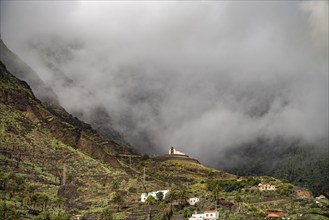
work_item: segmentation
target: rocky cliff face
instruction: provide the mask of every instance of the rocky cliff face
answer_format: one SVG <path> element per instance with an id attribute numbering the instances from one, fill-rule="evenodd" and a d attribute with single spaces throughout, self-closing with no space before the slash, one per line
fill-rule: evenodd
<path id="1" fill-rule="evenodd" d="M 14 110 L 19 112 L 32 122 L 42 127 L 48 128 L 56 138 L 63 142 L 63 143 L 78 149 L 94 158 L 107 162 L 111 162 L 115 166 L 119 166 L 119 165 L 114 156 L 116 150 L 123 150 L 124 146 L 120 146 L 120 145 L 110 141 L 99 135 L 86 123 L 82 122 L 65 111 L 64 109 L 56 110 L 46 107 L 38 100 L 37 100 L 28 84 L 16 78 L 9 73 L 3 63 L 0 63 L 1 78 L 0 97 L 0 102 L 10 107 Z"/>
<path id="2" fill-rule="evenodd" d="M 53 90 L 41 80 L 37 73 L 32 69 L 6 46 L 0 37 L 0 59 L 6 67 L 10 73 L 19 78 L 27 82 L 31 87 L 36 97 L 41 100 L 44 106 L 48 111 L 66 121 L 68 121 L 72 124 L 78 127 L 83 127 L 90 130 L 91 126 L 101 134 L 109 138 L 120 142 L 127 145 L 123 138 L 121 134 L 112 127 L 110 115 L 99 106 L 96 106 L 93 111 L 93 115 L 87 117 L 88 121 L 90 125 L 82 122 L 66 112 L 61 106 L 57 96 Z M 67 78 L 64 73 L 60 70 L 54 66 L 51 68 L 56 69 L 56 77 L 63 78 L 58 81 L 63 81 L 69 85 L 66 86 L 70 86 L 70 84 L 75 83 L 71 79 Z M 74 116 L 79 116 L 79 118 L 84 118 L 81 112 L 73 112 Z"/>

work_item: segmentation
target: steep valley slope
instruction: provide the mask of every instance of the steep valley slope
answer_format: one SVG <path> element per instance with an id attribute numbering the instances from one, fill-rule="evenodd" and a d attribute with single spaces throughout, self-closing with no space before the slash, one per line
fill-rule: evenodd
<path id="1" fill-rule="evenodd" d="M 0 198 L 0 219 L 145 219 L 149 214 L 154 219 L 185 219 L 195 211 L 201 212 L 208 209 L 217 209 L 222 219 L 261 219 L 265 217 L 264 209 L 280 209 L 293 219 L 328 219 L 328 200 L 324 198 L 317 204 L 308 190 L 297 187 L 287 182 L 270 177 L 241 177 L 204 166 L 195 161 L 170 158 L 163 160 L 135 153 L 122 143 L 100 135 L 89 125 L 72 116 L 62 108 L 54 108 L 45 105 L 35 97 L 29 85 L 12 75 L 6 68 L 0 61 Z M 163 200 L 148 199 L 146 203 L 139 202 L 141 193 L 170 188 L 170 194 Z M 277 186 L 277 191 L 264 192 L 258 191 L 258 183 L 268 183 Z M 197 197 L 201 199 L 197 205 L 191 206 L 185 200 L 191 197 Z"/>

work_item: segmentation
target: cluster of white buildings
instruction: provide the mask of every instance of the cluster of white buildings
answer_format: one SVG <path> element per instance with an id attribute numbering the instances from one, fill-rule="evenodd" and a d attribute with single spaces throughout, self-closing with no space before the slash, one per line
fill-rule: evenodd
<path id="1" fill-rule="evenodd" d="M 189 219 L 190 220 L 218 220 L 219 218 L 219 212 L 215 210 L 208 210 L 203 213 L 199 214 L 196 213 L 192 215 Z M 163 195 L 163 199 L 165 199 L 167 194 L 169 193 L 169 190 L 161 190 L 157 191 L 142 193 L 141 196 L 141 202 L 145 202 L 149 196 L 151 196 L 155 199 L 158 200 L 157 194 L 161 192 Z M 173 156 L 177 155 L 178 156 L 184 156 L 188 157 L 189 156 L 184 153 L 175 149 L 174 147 L 170 147 L 169 151 L 169 155 Z M 192 197 L 194 198 L 190 198 L 186 201 L 191 205 L 194 205 L 200 201 L 200 199 L 196 197 Z"/>
<path id="2" fill-rule="evenodd" d="M 206 210 L 204 213 L 198 214 L 197 213 L 193 214 L 192 215 L 189 219 L 190 220 L 218 220 L 219 218 L 219 212 L 215 210 Z"/>
<path id="3" fill-rule="evenodd" d="M 262 191 L 272 191 L 276 190 L 276 186 L 275 185 L 265 184 L 259 183 L 258 186 L 259 190 Z"/>
<path id="4" fill-rule="evenodd" d="M 163 194 L 163 198 L 161 199 L 165 199 L 167 194 L 169 193 L 169 190 L 158 190 L 160 191 L 156 191 L 144 193 L 141 194 L 141 202 L 145 202 L 149 196 L 152 196 L 154 199 L 158 200 L 159 198 L 157 197 L 158 193 L 162 193 Z M 194 205 L 199 202 L 199 198 L 195 197 L 191 198 L 190 197 L 187 201 L 190 205 Z"/>

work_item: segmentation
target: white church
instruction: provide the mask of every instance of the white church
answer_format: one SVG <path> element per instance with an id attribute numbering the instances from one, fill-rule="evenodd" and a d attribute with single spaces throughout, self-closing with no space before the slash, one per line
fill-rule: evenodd
<path id="1" fill-rule="evenodd" d="M 172 156 L 184 156 L 188 157 L 189 156 L 184 153 L 175 149 L 172 145 L 169 150 L 169 155 Z"/>

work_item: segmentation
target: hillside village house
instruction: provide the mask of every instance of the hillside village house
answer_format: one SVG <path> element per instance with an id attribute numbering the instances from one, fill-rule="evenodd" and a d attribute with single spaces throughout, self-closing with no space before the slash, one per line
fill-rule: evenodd
<path id="1" fill-rule="evenodd" d="M 141 194 L 141 202 L 145 202 L 149 196 L 151 196 L 155 199 L 157 200 L 158 199 L 157 197 L 157 193 L 162 192 L 163 194 L 163 199 L 165 199 L 166 195 L 169 191 L 170 190 L 158 190 L 160 191 L 156 191 L 144 193 Z"/>
<path id="2" fill-rule="evenodd" d="M 171 146 L 169 150 L 169 155 L 176 156 L 174 155 L 184 156 L 188 156 L 186 154 L 182 152 L 177 150 L 172 146 Z"/>
<path id="3" fill-rule="evenodd" d="M 200 214 L 194 213 L 196 214 L 192 214 L 192 216 L 188 219 L 191 220 L 204 220 L 204 213 Z"/>
<path id="4" fill-rule="evenodd" d="M 207 210 L 202 214 L 196 214 L 198 213 L 192 214 L 192 216 L 188 219 L 191 220 L 218 220 L 219 218 L 219 212 L 215 210 Z"/>
<path id="5" fill-rule="evenodd" d="M 272 191 L 276 190 L 276 186 L 268 184 L 265 184 L 259 183 L 258 187 L 260 191 Z"/>
<path id="6" fill-rule="evenodd" d="M 194 198 L 190 198 L 188 199 L 188 203 L 191 205 L 195 205 L 198 201 L 199 203 L 199 198 L 195 197 Z"/>
<path id="7" fill-rule="evenodd" d="M 265 209 L 267 210 L 264 210 L 265 215 L 266 213 L 266 218 L 264 219 L 270 219 L 274 218 L 279 219 L 277 218 L 282 219 L 288 219 L 284 217 L 286 216 L 285 215 L 282 211 L 278 210 L 271 210 Z"/>

